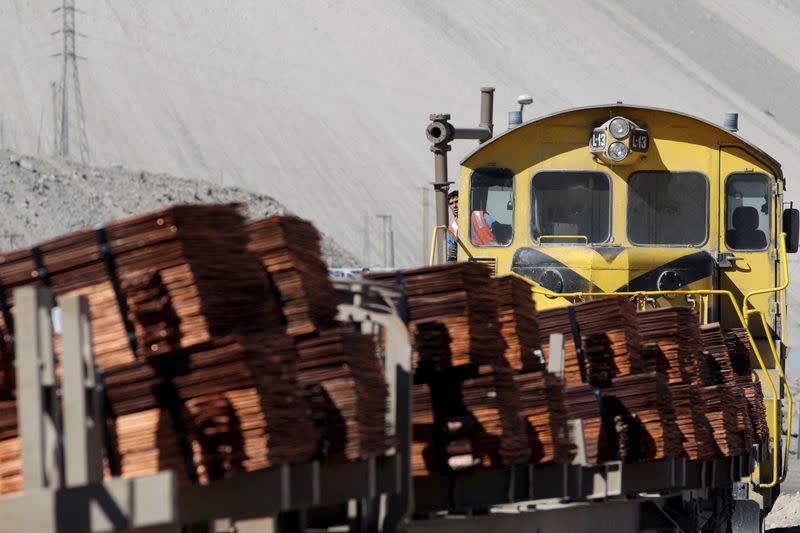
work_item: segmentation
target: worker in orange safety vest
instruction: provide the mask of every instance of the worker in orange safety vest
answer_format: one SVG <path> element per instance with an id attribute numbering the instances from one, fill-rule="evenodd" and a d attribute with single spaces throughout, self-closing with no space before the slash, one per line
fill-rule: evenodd
<path id="1" fill-rule="evenodd" d="M 472 212 L 470 216 L 471 224 L 470 238 L 473 244 L 485 246 L 486 245 L 496 245 L 497 241 L 491 227 L 497 221 L 485 211 L 477 210 Z M 456 238 L 458 230 L 458 191 L 453 191 L 448 194 L 448 203 L 454 218 L 448 228 L 447 243 L 447 261 L 452 262 L 456 261 L 457 255 L 457 246 Z"/>

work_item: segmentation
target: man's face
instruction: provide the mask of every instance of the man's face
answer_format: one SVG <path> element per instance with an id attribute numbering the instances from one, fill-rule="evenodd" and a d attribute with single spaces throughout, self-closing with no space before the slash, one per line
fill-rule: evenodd
<path id="1" fill-rule="evenodd" d="M 455 218 L 458 218 L 458 196 L 455 196 L 449 200 L 449 206 Z"/>

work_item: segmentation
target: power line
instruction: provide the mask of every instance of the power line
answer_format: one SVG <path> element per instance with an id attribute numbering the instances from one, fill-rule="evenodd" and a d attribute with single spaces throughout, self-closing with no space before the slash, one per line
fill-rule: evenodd
<path id="1" fill-rule="evenodd" d="M 62 5 L 53 12 L 61 11 L 63 19 L 62 29 L 53 33 L 63 35 L 63 51 L 53 56 L 61 56 L 63 60 L 61 82 L 59 89 L 60 103 L 59 131 L 57 147 L 59 155 L 66 159 L 70 158 L 70 141 L 71 125 L 74 125 L 77 132 L 78 153 L 82 162 L 87 163 L 89 159 L 89 149 L 85 123 L 85 114 L 83 105 L 78 64 L 78 59 L 87 59 L 78 55 L 76 51 L 76 36 L 86 37 L 76 32 L 75 25 L 75 13 L 79 12 L 75 6 L 76 0 L 62 0 Z M 71 107 L 74 107 L 75 113 L 71 123 L 70 116 Z"/>

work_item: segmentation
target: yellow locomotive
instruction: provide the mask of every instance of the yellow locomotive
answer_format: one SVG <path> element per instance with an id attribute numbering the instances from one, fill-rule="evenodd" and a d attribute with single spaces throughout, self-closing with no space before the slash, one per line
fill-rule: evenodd
<path id="1" fill-rule="evenodd" d="M 433 115 L 427 131 L 437 163 L 437 230 L 431 259 L 445 238 L 447 177 L 446 157 L 450 141 L 461 138 L 478 139 L 482 144 L 461 161 L 459 177 L 458 259 L 487 263 L 497 275 L 515 274 L 531 282 L 537 307 L 546 308 L 610 294 L 627 294 L 642 308 L 691 305 L 705 323 L 718 321 L 726 328 L 747 326 L 757 359 L 752 362 L 765 396 L 770 435 L 758 459 L 751 497 L 768 509 L 785 474 L 789 422 L 781 420 L 781 399 L 786 398 L 791 414 L 791 399 L 782 369 L 785 357 L 787 254 L 798 251 L 798 211 L 782 204 L 785 183 L 780 164 L 766 153 L 735 134 L 735 127 L 722 127 L 679 112 L 619 104 L 567 110 L 516 125 L 492 139 L 492 89 L 485 88 L 479 128 L 453 128 L 447 115 Z"/>

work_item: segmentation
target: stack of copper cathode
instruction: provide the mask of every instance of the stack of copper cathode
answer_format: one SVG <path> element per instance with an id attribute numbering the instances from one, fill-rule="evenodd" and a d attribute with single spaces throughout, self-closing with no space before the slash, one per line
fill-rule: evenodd
<path id="1" fill-rule="evenodd" d="M 17 422 L 17 411 L 16 400 L 2 400 L 0 404 L 0 494 L 7 494 L 20 491 L 22 486 L 21 442 L 19 436 Z"/>
<path id="2" fill-rule="evenodd" d="M 484 465 L 511 465 L 526 462 L 530 456 L 530 445 L 524 420 L 520 414 L 519 398 L 513 379 L 513 371 L 508 368 L 486 365 L 482 365 L 476 369 L 474 374 L 463 381 L 460 388 L 461 396 L 466 412 L 479 423 L 479 429 L 472 439 L 474 452 Z"/>
<path id="3" fill-rule="evenodd" d="M 196 473 L 187 459 L 186 448 L 181 449 L 182 444 L 191 446 L 187 436 L 182 442 L 175 429 L 174 421 L 168 409 L 155 408 L 118 416 L 109 422 L 115 455 L 113 460 L 119 464 L 119 473 L 124 476 L 134 476 L 147 475 L 163 470 L 174 470 L 181 484 L 196 480 Z"/>
<path id="4" fill-rule="evenodd" d="M 668 364 L 665 360 L 664 355 L 659 346 L 658 343 L 652 341 L 642 342 L 641 355 L 644 371 L 649 372 L 657 372 L 667 368 Z"/>
<path id="5" fill-rule="evenodd" d="M 443 441 L 442 436 L 443 428 L 439 429 L 435 424 L 434 409 L 430 390 L 428 384 L 413 384 L 412 395 L 412 433 L 411 468 L 413 476 L 421 476 L 443 471 L 445 461 L 443 450 L 439 448 Z"/>
<path id="6" fill-rule="evenodd" d="M 320 235 L 311 223 L 293 216 L 274 216 L 248 223 L 247 228 L 250 238 L 249 249 L 259 255 L 280 296 L 281 308 L 287 323 L 287 333 L 296 336 L 312 333 L 334 324 L 338 302 L 328 274 L 328 268 L 322 257 Z"/>
<path id="7" fill-rule="evenodd" d="M 656 371 L 665 375 L 670 383 L 700 383 L 697 362 L 697 355 L 700 348 L 698 321 L 696 316 L 691 309 L 683 307 L 667 307 L 638 313 L 642 342 L 647 343 L 654 343 L 658 345 L 661 356 L 656 358 Z"/>
<path id="8" fill-rule="evenodd" d="M 142 274 L 125 279 L 120 287 L 127 303 L 128 318 L 134 326 L 137 346 L 137 354 L 146 357 L 176 350 L 180 347 L 180 320 L 172 304 L 169 293 L 159 273 L 155 271 L 149 271 Z"/>
<path id="9" fill-rule="evenodd" d="M 412 470 L 416 476 L 437 472 L 458 471 L 480 466 L 498 466 L 525 463 L 531 458 L 530 437 L 525 419 L 520 414 L 519 400 L 513 380 L 513 370 L 507 367 L 465 365 L 454 368 L 432 377 L 429 384 L 418 384 L 414 386 Z"/>
<path id="10" fill-rule="evenodd" d="M 501 334 L 507 345 L 505 353 L 506 359 L 512 368 L 530 371 L 537 371 L 543 369 L 543 363 L 537 353 L 539 345 L 539 337 L 536 310 L 529 283 L 515 276 L 506 276 L 494 279 L 494 283 L 498 301 L 498 314 L 501 330 Z"/>
<path id="11" fill-rule="evenodd" d="M 212 394 L 186 401 L 185 407 L 192 422 L 192 432 L 195 437 L 192 441 L 192 461 L 197 467 L 197 474 L 200 481 L 205 482 L 224 477 L 227 472 L 243 469 L 242 464 L 243 455 L 239 451 L 244 445 L 240 428 L 241 423 L 231 402 L 222 394 Z"/>
<path id="12" fill-rule="evenodd" d="M 741 328 L 735 328 L 724 332 L 724 341 L 730 360 L 731 372 L 736 382 L 743 383 L 752 381 L 752 361 L 753 355 L 747 331 Z"/>
<path id="13" fill-rule="evenodd" d="M 762 442 L 768 433 L 768 429 L 763 394 L 760 383 L 753 381 L 751 363 L 753 356 L 747 332 L 743 329 L 738 328 L 724 332 L 725 343 L 730 357 L 734 379 L 744 393 L 749 409 L 754 435 L 757 442 Z"/>
<path id="14" fill-rule="evenodd" d="M 513 344 L 510 357 L 526 368 L 537 368 L 533 350 L 535 346 L 535 313 L 527 284 L 511 283 L 503 288 L 497 288 L 485 266 L 475 263 L 460 263 L 408 270 L 399 273 L 369 275 L 370 279 L 392 283 L 401 278 L 407 297 L 411 332 L 415 341 L 415 361 L 416 379 L 429 385 L 431 411 L 415 409 L 415 427 L 436 441 L 424 445 L 422 437 L 415 435 L 413 464 L 418 473 L 423 469 L 452 471 L 479 466 L 514 464 L 527 461 L 530 455 L 529 434 L 525 420 L 519 413 L 518 395 L 513 377 L 514 372 L 506 358 L 506 337 Z M 504 307 L 507 328 L 504 336 L 498 321 L 498 294 L 511 298 Z M 426 420 L 435 413 L 433 428 L 417 420 Z M 528 303 L 522 302 L 523 291 Z"/>
<path id="15" fill-rule="evenodd" d="M 211 479 L 228 473 L 218 465 L 227 465 L 231 471 L 261 468 L 276 464 L 307 459 L 316 451 L 308 422 L 308 408 L 302 401 L 294 373 L 296 354 L 291 338 L 281 333 L 262 333 L 243 337 L 231 336 L 165 356 L 152 357 L 148 364 L 131 363 L 108 369 L 105 380 L 109 407 L 116 416 L 114 425 L 115 447 L 123 475 L 138 475 L 176 465 L 187 479 Z M 221 424 L 232 432 L 224 436 L 211 436 L 203 418 L 206 414 L 196 407 L 212 403 L 228 417 Z M 201 448 L 200 461 L 189 468 L 187 452 Z M 241 446 L 210 445 L 209 440 L 236 442 Z"/>
<path id="16" fill-rule="evenodd" d="M 740 455 L 745 451 L 738 425 L 736 403 L 737 399 L 734 395 L 732 388 L 724 384 L 704 387 L 699 389 L 705 406 L 705 416 L 712 430 L 714 441 L 721 454 L 727 456 Z"/>
<path id="17" fill-rule="evenodd" d="M 308 396 L 319 422 L 318 427 L 325 456 L 332 460 L 353 459 L 384 453 L 389 443 L 385 418 L 388 399 L 388 387 L 377 356 L 373 338 L 342 327 L 323 330 L 315 335 L 296 340 L 298 355 L 298 377 L 300 384 L 308 390 Z"/>
<path id="18" fill-rule="evenodd" d="M 402 271 L 402 278 L 407 298 L 412 335 L 420 324 L 428 322 L 437 322 L 444 325 L 450 337 L 449 355 L 450 361 L 442 364 L 454 366 L 472 363 L 506 365 L 504 358 L 505 346 L 498 321 L 498 301 L 487 266 L 476 263 L 452 263 Z M 393 283 L 396 274 L 369 274 L 368 279 Z"/>
<path id="19" fill-rule="evenodd" d="M 32 249 L 8 253 L 0 258 L 0 277 L 8 299 L 12 288 L 23 285 L 49 284 L 57 295 L 80 294 L 88 297 L 92 320 L 93 348 L 96 364 L 105 371 L 113 437 L 108 445 L 123 475 L 147 474 L 172 465 L 183 479 L 196 479 L 203 475 L 220 475 L 217 466 L 193 465 L 193 441 L 209 431 L 194 432 L 193 414 L 183 404 L 195 398 L 247 389 L 256 391 L 250 402 L 263 420 L 258 431 L 247 436 L 260 455 L 245 458 L 249 465 L 265 465 L 307 459 L 312 451 L 302 428 L 307 425 L 300 391 L 294 380 L 294 354 L 287 356 L 286 363 L 265 369 L 282 343 L 292 342 L 280 332 L 275 343 L 265 344 L 251 333 L 282 327 L 267 275 L 255 255 L 247 249 L 248 239 L 242 215 L 236 205 L 171 207 L 109 224 L 101 229 L 80 231 L 44 243 Z M 10 335 L 10 325 L 3 316 L 3 334 Z M 220 462 L 205 452 L 198 459 Z"/>
<path id="20" fill-rule="evenodd" d="M 719 323 L 713 323 L 701 326 L 701 335 L 703 350 L 709 354 L 710 379 L 706 382 L 710 384 L 727 383 L 734 383 L 734 374 L 731 362 L 731 358 Z M 749 375 L 747 379 L 751 379 Z"/>
<path id="21" fill-rule="evenodd" d="M 95 362 L 104 372 L 110 439 L 107 445 L 109 471 L 127 476 L 146 474 L 172 467 L 182 481 L 209 481 L 242 470 L 249 471 L 277 464 L 309 460 L 318 450 L 312 419 L 295 369 L 299 359 L 308 373 L 301 382 L 320 384 L 329 406 L 335 406 L 342 424 L 324 428 L 346 458 L 385 451 L 387 444 L 385 425 L 387 388 L 371 340 L 347 331 L 340 334 L 335 349 L 319 351 L 305 344 L 299 358 L 294 339 L 285 333 L 288 322 L 296 333 L 335 325 L 336 299 L 318 249 L 318 236 L 310 224 L 283 220 L 255 223 L 250 234 L 255 236 L 252 251 L 245 221 L 236 205 L 201 205 L 172 207 L 54 239 L 37 247 L 0 256 L 0 282 L 12 311 L 11 290 L 17 286 L 47 284 L 57 295 L 78 294 L 89 297 Z M 0 455 L 5 459 L 0 481 L 6 489 L 13 491 L 19 444 L 14 431 L 3 432 L 4 419 L 0 415 Z M 6 341 L 10 339 L 11 323 L 0 315 L 0 327 Z M 5 363 L 11 359 L 8 342 L 0 360 Z M 268 270 L 279 284 L 273 287 Z"/>
<path id="22" fill-rule="evenodd" d="M 565 402 L 564 387 L 560 377 L 543 370 L 517 374 L 514 377 L 519 393 L 520 413 L 526 418 L 531 430 L 531 461 L 536 464 L 552 463 L 567 463 L 571 461 L 573 453 L 567 426 L 568 414 Z"/>
<path id="23" fill-rule="evenodd" d="M 582 335 L 581 338 L 587 382 L 593 385 L 602 386 L 608 386 L 611 380 L 616 374 L 613 362 L 614 362 L 613 348 L 607 334 L 603 333 L 593 333 L 586 335 Z"/>
<path id="24" fill-rule="evenodd" d="M 171 207 L 109 224 L 103 228 L 76 232 L 41 244 L 35 248 L 10 252 L 0 257 L 0 278 L 7 301 L 13 306 L 12 289 L 19 286 L 49 284 L 57 295 L 79 294 L 88 296 L 93 319 L 93 350 L 96 361 L 103 369 L 135 360 L 114 286 L 131 277 L 146 272 L 157 271 L 179 319 L 181 347 L 188 347 L 237 330 L 254 323 L 271 324 L 279 318 L 277 303 L 270 295 L 269 282 L 263 269 L 248 250 L 243 218 L 235 205 L 200 205 Z M 10 329 L 1 316 L 2 332 L 8 341 Z"/>
<path id="25" fill-rule="evenodd" d="M 614 450 L 619 448 L 619 443 L 616 435 L 610 432 L 615 427 L 603 421 L 599 404 L 593 387 L 587 384 L 567 386 L 564 391 L 564 401 L 569 419 L 582 419 L 584 447 L 586 464 L 591 465 L 609 461 L 614 459 Z"/>
<path id="26" fill-rule="evenodd" d="M 669 386 L 676 418 L 676 423 L 683 437 L 681 446 L 683 455 L 691 460 L 706 459 L 711 459 L 717 454 L 714 444 L 714 440 L 710 426 L 706 418 L 700 386 L 678 383 Z"/>
<path id="27" fill-rule="evenodd" d="M 615 378 L 642 371 L 641 345 L 635 306 L 625 298 L 608 298 L 583 303 L 573 306 L 578 331 L 581 336 L 592 336 L 593 341 L 600 343 L 610 356 L 610 376 Z M 549 338 L 551 333 L 562 333 L 564 337 L 564 376 L 567 384 L 577 384 L 582 382 L 573 332 L 574 330 L 567 307 L 541 311 L 538 315 L 539 334 L 545 357 L 549 359 Z"/>
<path id="28" fill-rule="evenodd" d="M 732 393 L 735 398 L 738 425 L 745 446 L 749 448 L 753 442 L 761 442 L 768 432 L 762 391 L 759 384 L 752 381 L 751 352 L 747 331 L 738 329 L 723 333 L 717 324 L 711 324 L 703 327 L 704 343 L 708 351 L 713 354 L 719 370 L 716 382 L 726 384 L 734 389 Z"/>
<path id="29" fill-rule="evenodd" d="M 664 376 L 657 373 L 641 373 L 614 379 L 608 389 L 603 390 L 604 406 L 610 416 L 619 416 L 628 427 L 625 459 L 630 460 L 648 460 L 679 456 L 681 449 L 681 434 L 675 421 L 675 412 L 669 388 Z"/>
<path id="30" fill-rule="evenodd" d="M 258 255 L 274 284 L 286 325 L 286 331 L 294 337 L 298 357 L 297 364 L 298 379 L 312 410 L 321 454 L 329 460 L 336 461 L 383 453 L 389 444 L 385 416 L 388 399 L 388 387 L 376 353 L 375 341 L 336 321 L 338 299 L 328 274 L 328 269 L 322 258 L 320 234 L 310 222 L 292 216 L 276 216 L 247 224 L 250 238 L 249 248 Z"/>
<path id="31" fill-rule="evenodd" d="M 750 416 L 750 423 L 753 430 L 753 435 L 756 442 L 762 442 L 768 434 L 768 428 L 765 409 L 763 393 L 760 384 L 756 382 L 751 382 L 743 384 L 739 384 L 745 398 Z"/>
<path id="32" fill-rule="evenodd" d="M 419 375 L 425 375 L 451 366 L 450 344 L 451 340 L 447 327 L 441 322 L 424 322 L 416 325 L 414 337 L 413 367 Z"/>
<path id="33" fill-rule="evenodd" d="M 754 431 L 748 405 L 747 400 L 741 388 L 735 385 L 730 385 L 731 393 L 736 408 L 737 426 L 741 439 L 742 444 L 745 450 L 749 450 L 754 445 Z"/>

